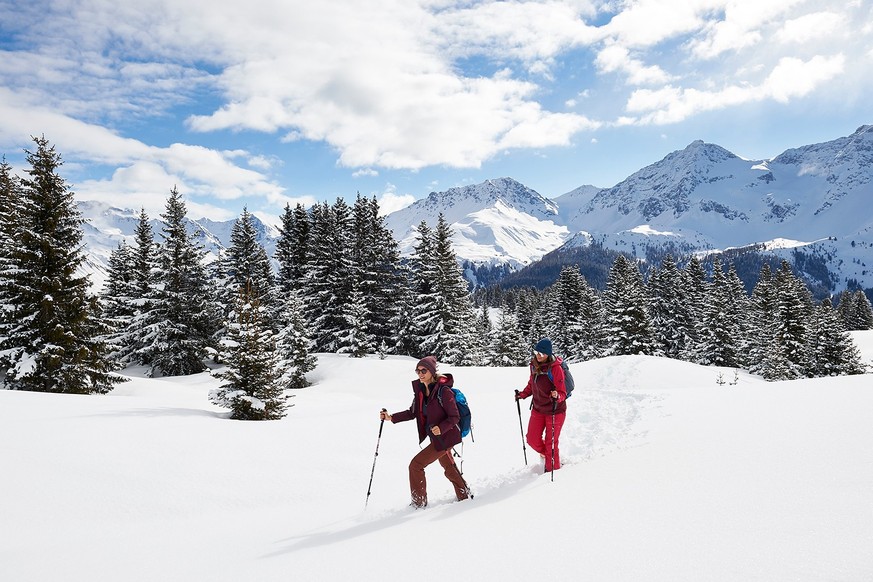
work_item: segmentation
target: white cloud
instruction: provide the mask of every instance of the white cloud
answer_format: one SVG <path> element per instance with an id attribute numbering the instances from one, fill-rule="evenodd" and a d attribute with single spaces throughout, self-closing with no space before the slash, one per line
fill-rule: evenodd
<path id="1" fill-rule="evenodd" d="M 763 29 L 773 21 L 781 17 L 804 0 L 758 0 L 754 2 L 723 2 L 719 8 L 723 10 L 723 19 L 710 21 L 704 29 L 702 37 L 693 39 L 688 43 L 694 55 L 702 59 L 713 59 L 729 51 L 733 52 L 757 45 L 765 39 Z"/>
<path id="2" fill-rule="evenodd" d="M 831 57 L 817 56 L 806 62 L 795 58 L 783 58 L 770 74 L 763 87 L 767 95 L 779 102 L 785 103 L 795 97 L 803 97 L 811 92 L 822 83 L 829 80 L 843 72 L 845 64 L 845 58 L 842 54 Z"/>
<path id="3" fill-rule="evenodd" d="M 384 216 L 408 206 L 415 201 L 415 197 L 410 194 L 397 194 L 395 186 L 391 184 L 388 184 L 385 192 L 377 196 L 377 201 L 379 205 L 380 214 Z"/>
<path id="4" fill-rule="evenodd" d="M 657 90 L 644 89 L 633 92 L 627 104 L 627 111 L 639 115 L 638 121 L 645 124 L 660 124 L 677 123 L 698 113 L 718 110 L 737 105 L 769 99 L 783 103 L 793 98 L 803 97 L 825 82 L 837 75 L 843 70 L 845 59 L 841 54 L 833 57 L 816 56 L 808 61 L 790 58 L 783 58 L 760 85 L 732 85 L 713 91 L 668 86 Z"/>
<path id="5" fill-rule="evenodd" d="M 784 43 L 795 43 L 800 44 L 828 37 L 837 31 L 844 30 L 847 23 L 844 15 L 831 12 L 819 12 L 805 15 L 785 22 L 777 32 L 776 39 Z"/>

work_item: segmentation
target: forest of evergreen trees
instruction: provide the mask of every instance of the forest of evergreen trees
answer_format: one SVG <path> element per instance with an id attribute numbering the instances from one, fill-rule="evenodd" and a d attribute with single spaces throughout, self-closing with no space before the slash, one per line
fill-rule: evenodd
<path id="1" fill-rule="evenodd" d="M 160 233 L 153 233 L 149 216 L 141 210 L 133 244 L 122 243 L 111 253 L 107 283 L 96 297 L 79 269 L 83 261 L 81 218 L 66 181 L 57 173 L 62 160 L 44 138 L 36 138 L 36 152 L 27 152 L 28 177 L 15 177 L 5 159 L 0 167 L 0 295 L 0 378 L 7 389 L 86 393 L 108 392 L 122 378 L 111 371 L 129 365 L 146 366 L 151 375 L 184 375 L 204 371 L 209 359 L 225 364 L 210 398 L 240 419 L 274 419 L 286 414 L 289 390 L 305 387 L 317 352 L 344 353 L 356 358 L 372 354 L 433 355 L 453 365 L 524 365 L 530 357 L 530 346 L 541 336 L 551 337 L 558 353 L 573 361 L 623 354 L 659 355 L 703 364 L 747 369 L 771 380 L 864 373 L 864 366 L 847 330 L 873 328 L 873 311 L 863 292 L 843 293 L 835 309 L 828 299 L 818 304 L 785 263 L 775 272 L 765 265 L 751 294 L 745 290 L 732 264 L 726 272 L 718 260 L 710 276 L 695 258 L 680 270 L 669 254 L 643 278 L 639 263 L 617 254 L 600 293 L 590 286 L 577 267 L 563 267 L 554 284 L 544 289 L 520 288 L 479 293 L 478 309 L 451 244 L 451 229 L 441 214 L 433 227 L 422 221 L 412 257 L 402 259 L 392 233 L 385 228 L 376 200 L 358 196 L 351 207 L 341 198 L 307 208 L 285 206 L 274 261 L 258 242 L 251 215 L 245 209 L 233 227 L 230 245 L 218 260 L 206 265 L 204 250 L 186 230 L 186 207 L 176 188 L 169 192 Z"/>

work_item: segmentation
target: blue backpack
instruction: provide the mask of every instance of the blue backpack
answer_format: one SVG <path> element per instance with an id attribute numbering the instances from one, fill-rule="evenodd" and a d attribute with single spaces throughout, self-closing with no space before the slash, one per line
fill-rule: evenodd
<path id="1" fill-rule="evenodd" d="M 569 369 L 569 367 L 566 361 L 562 359 L 561 367 L 564 372 L 565 379 L 566 397 L 569 398 L 572 394 L 575 387 L 575 382 Z M 547 373 L 547 375 L 550 381 L 554 384 L 554 380 L 553 375 L 550 367 Z"/>
<path id="2" fill-rule="evenodd" d="M 454 394 L 460 418 L 458 425 L 462 438 L 468 436 L 471 431 L 471 412 L 465 396 L 458 388 L 452 387 L 453 394 Z M 437 396 L 442 407 L 441 389 Z"/>

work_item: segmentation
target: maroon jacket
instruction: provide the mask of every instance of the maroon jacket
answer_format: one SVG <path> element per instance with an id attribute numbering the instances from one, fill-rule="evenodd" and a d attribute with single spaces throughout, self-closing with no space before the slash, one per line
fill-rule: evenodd
<path id="1" fill-rule="evenodd" d="M 561 357 L 556 357 L 551 363 L 550 368 L 554 382 L 550 380 L 547 373 L 539 368 L 539 364 L 534 357 L 530 363 L 530 377 L 525 389 L 519 393 L 519 398 L 523 399 L 533 395 L 532 409 L 544 414 L 553 414 L 553 404 L 550 393 L 553 389 L 558 391 L 557 405 L 554 412 L 558 414 L 566 412 L 566 397 L 565 376 L 561 364 Z"/>
<path id="2" fill-rule="evenodd" d="M 451 374 L 444 374 L 439 377 L 437 383 L 431 385 L 430 396 L 426 396 L 425 385 L 419 380 L 412 381 L 414 396 L 410 409 L 391 414 L 391 423 L 396 423 L 416 419 L 420 444 L 429 436 L 437 451 L 447 450 L 461 442 L 461 435 L 458 425 L 460 417 L 453 391 L 453 378 Z M 440 426 L 440 436 L 433 435 L 431 431 L 432 426 Z"/>

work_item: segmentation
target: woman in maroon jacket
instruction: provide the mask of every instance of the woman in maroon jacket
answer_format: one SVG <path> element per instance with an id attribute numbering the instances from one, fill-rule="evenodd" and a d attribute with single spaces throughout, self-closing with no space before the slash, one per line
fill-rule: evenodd
<path id="1" fill-rule="evenodd" d="M 443 468 L 445 475 L 453 485 L 458 501 L 468 499 L 468 488 L 452 457 L 452 447 L 462 441 L 458 424 L 460 417 L 452 388 L 453 380 L 452 374 L 438 374 L 435 356 L 427 356 L 419 361 L 415 369 L 419 379 L 412 382 L 414 397 L 409 409 L 391 414 L 384 411 L 380 412 L 380 418 L 395 423 L 416 419 L 420 445 L 427 436 L 431 442 L 413 458 L 409 466 L 409 479 L 413 506 L 423 509 L 427 504 L 425 467 L 438 460 Z"/>
<path id="2" fill-rule="evenodd" d="M 547 338 L 543 338 L 536 344 L 530 366 L 530 377 L 524 390 L 516 392 L 516 399 L 524 399 L 533 395 L 533 400 L 526 439 L 528 444 L 545 459 L 545 473 L 553 470 L 561 467 L 558 441 L 566 415 L 566 396 L 565 377 L 561 364 L 561 359 L 553 355 L 551 341 Z"/>

